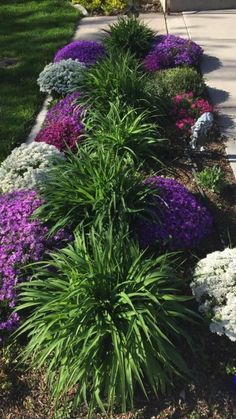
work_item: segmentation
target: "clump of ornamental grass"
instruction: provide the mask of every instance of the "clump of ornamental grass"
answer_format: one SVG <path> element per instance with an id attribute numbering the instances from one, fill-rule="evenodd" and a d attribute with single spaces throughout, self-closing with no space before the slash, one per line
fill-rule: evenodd
<path id="1" fill-rule="evenodd" d="M 140 113 L 130 106 L 124 107 L 119 98 L 115 102 L 111 102 L 108 112 L 105 114 L 99 110 L 93 109 L 90 110 L 87 115 L 87 119 L 85 123 L 89 138 L 86 140 L 89 142 L 111 146 L 115 148 L 121 154 L 129 152 L 133 158 L 141 160 L 149 158 L 157 159 L 158 153 L 166 140 L 161 138 L 159 126 L 157 124 L 149 122 L 150 118 L 150 113 L 147 111 Z"/>
<path id="2" fill-rule="evenodd" d="M 103 42 L 106 47 L 109 51 L 115 51 L 119 50 L 128 51 L 135 55 L 138 58 L 143 58 L 150 50 L 154 41 L 155 37 L 155 32 L 151 30 L 148 26 L 138 19 L 133 17 L 131 18 L 119 18 L 117 22 L 110 25 L 108 30 L 105 31 L 107 34 Z"/>
<path id="3" fill-rule="evenodd" d="M 159 97 L 154 97 L 150 92 L 146 92 L 145 85 L 149 77 L 143 73 L 141 65 L 137 59 L 129 52 L 116 51 L 116 53 L 108 54 L 105 59 L 100 62 L 96 65 L 87 70 L 84 77 L 77 86 L 77 90 L 83 92 L 80 102 L 85 103 L 105 113 L 109 110 L 110 102 L 114 102 L 118 99 L 126 106 L 131 106 L 142 111 L 147 109 L 151 109 L 156 118 L 165 114 L 163 101 Z"/>
<path id="4" fill-rule="evenodd" d="M 53 226 L 53 231 L 69 225 L 75 228 L 83 221 L 86 224 L 97 223 L 101 219 L 107 220 L 111 219 L 118 220 L 122 218 L 129 220 L 137 213 L 142 211 L 145 205 L 145 197 L 149 190 L 147 186 L 143 184 L 144 175 L 138 172 L 137 168 L 128 154 L 119 157 L 119 153 L 112 148 L 103 146 L 90 148 L 86 144 L 82 147 L 81 145 L 77 154 L 68 153 L 68 159 L 51 170 L 46 182 L 40 186 L 40 193 L 44 200 L 44 204 L 37 210 L 36 214 L 43 220 L 49 220 Z"/>
<path id="5" fill-rule="evenodd" d="M 189 308 L 188 297 L 182 294 L 183 282 L 173 267 L 173 256 L 166 254 L 146 260 L 144 254 L 136 243 L 123 233 L 124 229 L 119 224 L 118 233 L 114 233 L 111 227 L 106 231 L 93 229 L 87 236 L 83 233 L 75 235 L 74 244 L 52 255 L 50 261 L 34 266 L 34 275 L 32 281 L 20 285 L 20 310 L 29 309 L 32 313 L 20 328 L 19 334 L 27 333 L 29 339 L 24 351 L 23 358 L 30 359 L 33 366 L 39 368 L 46 363 L 47 367 L 47 377 L 52 394 L 56 402 L 69 391 L 73 390 L 75 406 L 80 405 L 84 401 L 88 408 L 91 416 L 94 408 L 99 408 L 105 415 L 112 412 L 114 405 L 118 406 L 124 413 L 127 408 L 133 407 L 135 395 L 139 389 L 147 399 L 150 390 L 156 395 L 171 386 L 175 376 L 187 375 L 189 371 L 177 343 L 180 336 L 182 341 L 190 343 L 189 328 L 191 323 L 196 321 L 197 315 Z"/>

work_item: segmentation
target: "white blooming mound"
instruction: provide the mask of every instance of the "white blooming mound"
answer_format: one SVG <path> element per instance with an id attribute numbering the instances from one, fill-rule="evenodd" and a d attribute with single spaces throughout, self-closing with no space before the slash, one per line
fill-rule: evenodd
<path id="1" fill-rule="evenodd" d="M 40 182 L 45 180 L 50 167 L 55 164 L 56 160 L 64 158 L 64 155 L 55 146 L 44 143 L 32 142 L 30 145 L 24 144 L 19 147 L 15 148 L 12 152 L 0 166 L 0 192 L 5 193 L 21 189 L 31 189 L 36 187 Z"/>
<path id="2" fill-rule="evenodd" d="M 191 285 L 192 291 L 195 296 L 196 300 L 200 303 L 199 310 L 210 319 L 210 328 L 211 332 L 221 335 L 225 334 L 231 341 L 236 341 L 236 248 L 226 248 L 223 252 L 218 251 L 208 254 L 206 258 L 200 260 L 196 267 Z"/>
<path id="3" fill-rule="evenodd" d="M 77 83 L 83 78 L 83 76 L 86 68 L 85 64 L 81 63 L 77 60 L 67 59 L 69 60 L 61 60 L 60 62 L 47 64 L 44 69 L 40 74 L 37 81 L 40 87 L 40 91 L 46 93 L 51 94 L 56 93 L 60 95 L 64 95 L 72 92 L 78 89 Z"/>

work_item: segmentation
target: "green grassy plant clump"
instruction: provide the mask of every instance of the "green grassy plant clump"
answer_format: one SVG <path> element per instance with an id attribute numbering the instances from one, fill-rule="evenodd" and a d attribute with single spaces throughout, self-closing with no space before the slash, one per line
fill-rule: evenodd
<path id="1" fill-rule="evenodd" d="M 64 0 L 1 0 L 0 13 L 0 39 L 0 86 L 1 90 L 0 101 L 0 160 L 4 159 L 14 147 L 24 141 L 36 114 L 41 106 L 43 99 L 39 92 L 36 81 L 39 74 L 47 63 L 51 61 L 56 50 L 68 41 L 72 37 L 79 15 L 77 10 Z"/>
<path id="2" fill-rule="evenodd" d="M 200 97 L 204 94 L 206 87 L 201 75 L 200 75 L 196 69 L 189 67 L 178 67 L 169 69 L 157 71 L 151 78 L 146 87 L 148 92 L 158 95 L 161 97 L 167 97 L 171 98 L 179 94 L 182 94 L 192 92 L 195 97 Z"/>
<path id="3" fill-rule="evenodd" d="M 106 232 L 92 230 L 88 236 L 76 234 L 74 244 L 57 253 L 53 254 L 51 260 L 36 266 L 32 281 L 20 285 L 20 310 L 25 309 L 33 312 L 20 328 L 20 334 L 27 332 L 29 340 L 24 353 L 25 359 L 30 358 L 33 366 L 39 367 L 46 363 L 49 382 L 53 395 L 56 399 L 73 389 L 76 406 L 83 401 L 91 408 L 99 407 L 103 413 L 110 412 L 115 404 L 124 411 L 133 405 L 135 395 L 138 387 L 146 397 L 150 388 L 154 394 L 163 392 L 172 385 L 174 376 L 188 373 L 188 369 L 176 344 L 179 338 L 188 340 L 188 329 L 195 316 L 188 306 L 189 297 L 180 295 L 183 283 L 174 270 L 171 255 L 167 255 L 146 259 L 136 243 L 129 239 L 120 225 L 118 236 L 110 227 Z"/>
<path id="4" fill-rule="evenodd" d="M 143 58 L 150 50 L 155 38 L 155 33 L 148 26 L 143 23 L 138 19 L 134 18 L 120 18 L 117 23 L 110 25 L 109 30 L 106 31 L 108 35 L 104 40 L 104 43 L 107 49 L 111 51 L 115 51 L 120 50 L 129 51 L 133 54 L 138 58 Z"/>
<path id="5" fill-rule="evenodd" d="M 74 4 L 78 4 L 78 3 L 83 6 L 90 12 L 103 12 L 103 13 L 108 15 L 108 14 L 121 11 L 125 8 L 126 4 L 126 0 L 72 0 L 73 5 Z"/>
<path id="6" fill-rule="evenodd" d="M 93 106 L 95 108 L 99 108 L 103 113 L 109 108 L 109 102 L 115 102 L 118 97 L 124 104 L 139 107 L 140 103 L 143 99 L 145 94 L 143 85 L 146 77 L 142 71 L 139 62 L 128 52 L 125 53 L 118 51 L 116 53 L 110 54 L 103 60 L 99 63 L 91 68 L 87 71 L 84 78 L 78 86 L 78 90 L 83 92 L 83 99 Z"/>
<path id="7" fill-rule="evenodd" d="M 114 102 L 110 102 L 110 107 L 107 114 L 99 110 L 92 110 L 88 113 L 88 117 L 85 123 L 87 132 L 91 138 L 86 140 L 96 144 L 105 144 L 114 147 L 120 155 L 129 152 L 132 157 L 137 161 L 149 158 L 156 158 L 160 147 L 164 145 L 165 140 L 161 138 L 158 125 L 154 123 L 150 123 L 149 120 L 150 115 L 148 111 L 140 113 L 130 106 L 124 107 L 119 98 Z"/>
<path id="8" fill-rule="evenodd" d="M 137 169 L 129 155 L 118 156 L 118 153 L 113 151 L 112 147 L 106 148 L 102 146 L 93 150 L 88 150 L 86 146 L 80 146 L 78 154 L 69 153 L 67 161 L 60 163 L 51 170 L 45 183 L 40 185 L 40 193 L 45 202 L 37 211 L 36 214 L 39 218 L 49 221 L 54 226 L 52 231 L 59 229 L 65 226 L 70 226 L 76 228 L 82 221 L 85 225 L 93 223 L 98 224 L 102 218 L 105 222 L 112 218 L 114 222 L 120 219 L 130 220 L 136 213 L 144 211 L 146 195 L 150 192 L 149 187 L 143 184 L 144 176 L 136 171 Z"/>
<path id="9" fill-rule="evenodd" d="M 105 114 L 109 111 L 111 102 L 116 103 L 118 98 L 124 107 L 130 106 L 141 112 L 149 110 L 154 120 L 161 120 L 167 113 L 164 101 L 145 88 L 149 76 L 142 71 L 142 67 L 138 60 L 129 52 L 118 51 L 111 53 L 103 60 L 96 65 L 87 70 L 83 80 L 78 85 L 77 90 L 84 93 L 81 96 L 80 102 L 85 103 L 95 109 Z"/>
<path id="10" fill-rule="evenodd" d="M 225 185 L 225 178 L 224 173 L 220 167 L 216 165 L 215 165 L 211 168 L 206 168 L 200 172 L 196 174 L 196 179 L 198 184 L 205 189 L 207 189 L 215 193 L 220 193 Z"/>

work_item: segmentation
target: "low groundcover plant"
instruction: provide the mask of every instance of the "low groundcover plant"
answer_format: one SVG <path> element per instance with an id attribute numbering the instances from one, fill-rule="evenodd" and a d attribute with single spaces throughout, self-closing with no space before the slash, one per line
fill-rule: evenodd
<path id="1" fill-rule="evenodd" d="M 149 53 L 144 60 L 144 68 L 149 72 L 154 72 L 166 68 L 181 66 L 197 66 L 203 53 L 202 48 L 197 44 L 191 40 L 187 40 L 178 36 L 172 35 L 161 35 L 157 37 L 152 49 Z"/>
<path id="2" fill-rule="evenodd" d="M 75 404 L 79 405 L 83 401 L 90 406 L 90 414 L 93 407 L 99 406 L 103 413 L 111 412 L 115 404 L 125 411 L 127 407 L 133 407 L 134 397 L 138 387 L 147 398 L 149 387 L 154 394 L 166 391 L 172 384 L 174 376 L 189 374 L 181 352 L 177 347 L 178 338 L 189 340 L 189 324 L 197 319 L 195 314 L 190 310 L 187 302 L 190 298 L 180 294 L 184 282 L 177 276 L 173 266 L 173 257 L 168 254 L 150 259 L 145 259 L 137 244 L 122 234 L 123 227 L 119 226 L 119 234 L 114 234 L 112 227 L 106 231 L 90 231 L 89 237 L 82 234 L 76 234 L 74 244 L 52 255 L 50 260 L 35 267 L 35 271 L 32 281 L 20 285 L 20 293 L 21 309 L 32 309 L 32 314 L 21 327 L 20 333 L 28 332 L 29 340 L 24 352 L 24 358 L 30 357 L 34 366 L 40 367 L 47 361 L 47 374 L 52 393 L 56 399 L 73 389 Z"/>
<path id="3" fill-rule="evenodd" d="M 41 92 L 50 94 L 55 95 L 63 96 L 69 93 L 71 93 L 77 90 L 77 83 L 83 78 L 86 68 L 85 64 L 81 63 L 78 60 L 69 59 L 63 60 L 55 63 L 48 63 L 40 74 L 37 81 Z"/>
<path id="4" fill-rule="evenodd" d="M 83 108 L 77 105 L 76 101 L 80 96 L 80 92 L 75 92 L 62 99 L 50 108 L 48 111 L 42 128 L 36 136 L 35 141 L 42 142 L 53 145 L 61 151 L 68 149 L 66 148 L 74 149 L 76 148 L 77 142 L 83 138 L 84 127 L 82 122 Z"/>
<path id="5" fill-rule="evenodd" d="M 222 251 L 217 251 L 209 254 L 203 259 L 199 261 L 194 271 L 191 287 L 194 295 L 199 305 L 199 311 L 205 315 L 209 319 L 211 332 L 216 333 L 221 336 L 224 335 L 228 337 L 231 341 L 236 341 L 236 248 L 227 248 Z"/>
<path id="6" fill-rule="evenodd" d="M 64 159 L 64 155 L 54 146 L 43 143 L 32 142 L 30 145 L 23 144 L 19 147 L 15 148 L 12 152 L 0 166 L 0 191 L 3 193 L 21 189 L 31 189 L 37 187 L 40 183 L 44 181 L 52 167 L 54 165 L 59 161 Z"/>
<path id="7" fill-rule="evenodd" d="M 137 225 L 137 231 L 140 243 L 144 247 L 155 244 L 155 243 L 161 247 L 166 247 L 175 250 L 186 249 L 195 247 L 212 229 L 212 218 L 207 209 L 182 185 L 174 179 L 155 176 L 147 179 L 145 183 L 149 185 L 151 189 L 155 189 L 158 195 L 149 199 L 152 204 L 152 209 L 156 214 L 156 221 L 138 220 Z"/>
<path id="8" fill-rule="evenodd" d="M 83 63 L 87 66 L 91 65 L 96 63 L 98 59 L 102 57 L 105 53 L 105 49 L 102 44 L 95 41 L 90 41 L 80 40 L 78 41 L 74 41 L 66 45 L 57 52 L 54 58 L 54 62 L 58 62 L 62 60 L 72 59 L 75 60 L 75 59 L 82 63 Z"/>
<path id="9" fill-rule="evenodd" d="M 62 230 L 49 239 L 47 238 L 48 228 L 37 219 L 31 220 L 32 213 L 42 204 L 42 200 L 38 197 L 35 191 L 21 190 L 0 196 L 0 212 L 1 216 L 0 221 L 0 340 L 4 332 L 10 331 L 16 327 L 19 321 L 19 315 L 16 313 L 12 313 L 12 309 L 16 304 L 16 285 L 19 281 L 26 280 L 28 276 L 26 272 L 22 272 L 22 268 L 30 262 L 39 261 L 47 253 L 56 247 L 60 247 L 69 240 L 70 235 Z"/>

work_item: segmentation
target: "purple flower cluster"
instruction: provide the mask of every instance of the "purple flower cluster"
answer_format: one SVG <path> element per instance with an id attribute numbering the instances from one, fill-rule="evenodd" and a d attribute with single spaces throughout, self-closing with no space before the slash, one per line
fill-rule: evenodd
<path id="1" fill-rule="evenodd" d="M 72 59 L 74 60 L 76 59 L 87 66 L 95 64 L 99 58 L 105 55 L 105 49 L 102 44 L 95 41 L 86 41 L 82 40 L 80 41 L 74 41 L 60 49 L 56 54 L 54 58 L 54 62 L 58 62 L 62 60 Z"/>
<path id="2" fill-rule="evenodd" d="M 61 247 L 72 238 L 68 232 L 61 230 L 49 239 L 47 238 L 48 228 L 36 219 L 32 220 L 31 217 L 34 211 L 42 204 L 42 200 L 38 198 L 36 192 L 32 190 L 20 190 L 0 196 L 0 330 L 11 330 L 15 328 L 19 321 L 19 317 L 17 313 L 11 313 L 11 309 L 15 307 L 17 297 L 16 292 L 15 285 L 20 281 L 28 279 L 27 274 L 23 274 L 21 270 L 27 263 L 39 261 L 45 254 L 49 253 L 52 249 Z"/>
<path id="3" fill-rule="evenodd" d="M 149 53 L 144 60 L 144 68 L 149 72 L 154 72 L 166 68 L 170 68 L 180 66 L 194 66 L 198 65 L 200 59 L 203 53 L 202 49 L 199 45 L 192 41 L 173 35 L 162 35 L 157 37 L 157 39 L 153 46 L 152 50 Z"/>
<path id="4" fill-rule="evenodd" d="M 137 231 L 141 246 L 144 247 L 157 243 L 163 247 L 167 247 L 172 250 L 178 250 L 195 247 L 211 230 L 213 221 L 211 216 L 206 208 L 180 183 L 173 179 L 154 176 L 145 181 L 155 193 L 150 199 L 151 206 L 150 208 L 154 213 L 156 220 L 149 221 L 142 219 L 137 222 Z"/>
<path id="5" fill-rule="evenodd" d="M 61 151 L 62 151 L 68 147 L 74 149 L 79 139 L 81 139 L 83 134 L 84 128 L 83 124 L 81 123 L 81 119 L 83 111 L 82 107 L 77 105 L 76 101 L 80 96 L 80 92 L 74 92 L 58 102 L 48 111 L 43 127 L 39 132 L 34 141 L 41 142 L 45 142 L 56 147 Z"/>

